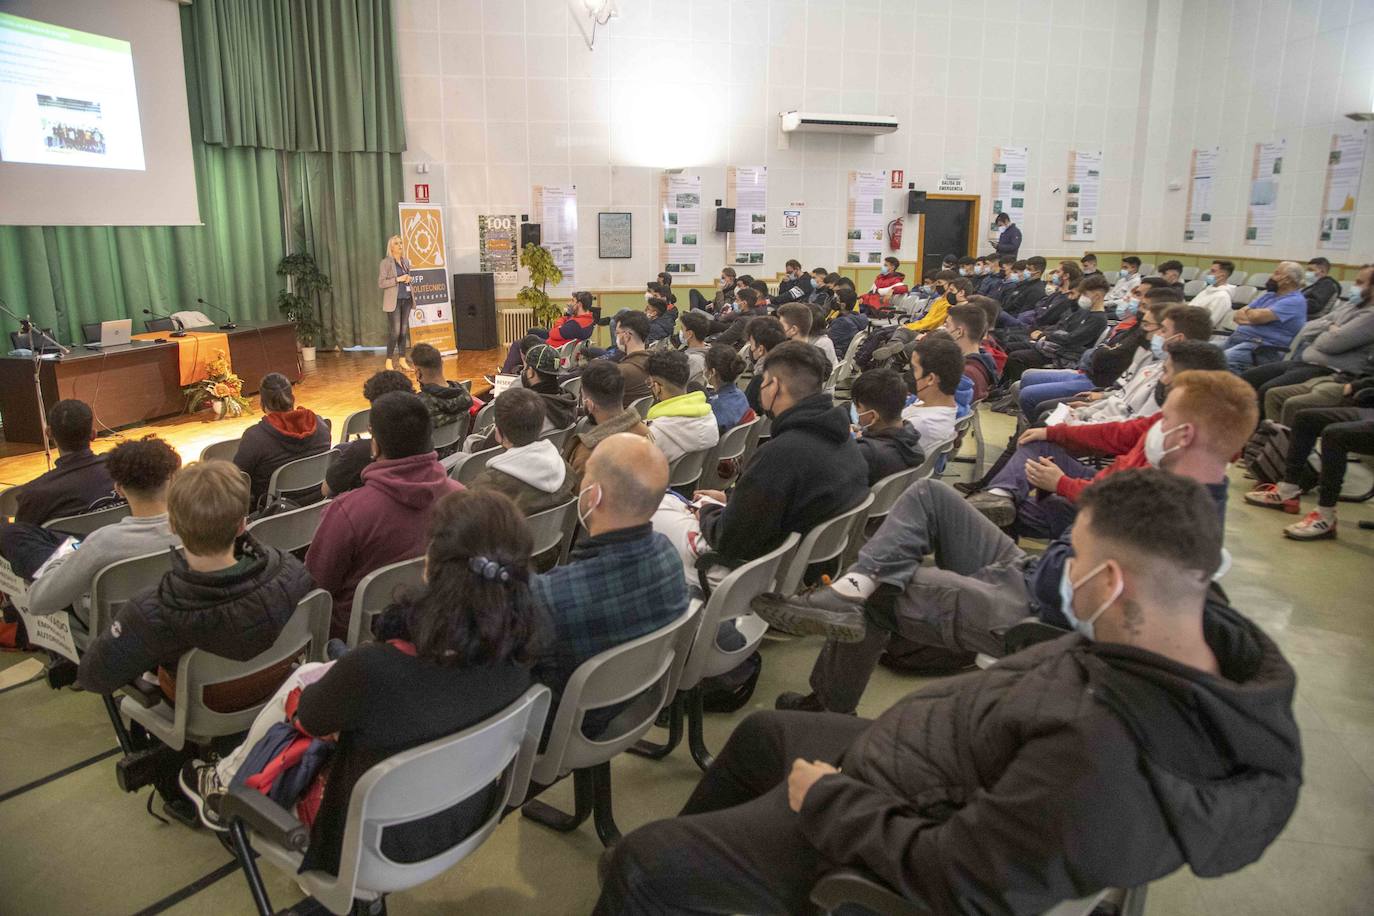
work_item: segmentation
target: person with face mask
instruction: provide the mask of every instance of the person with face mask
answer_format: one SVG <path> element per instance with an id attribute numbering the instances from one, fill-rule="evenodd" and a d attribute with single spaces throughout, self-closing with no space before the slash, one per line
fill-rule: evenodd
<path id="1" fill-rule="evenodd" d="M 1330 261 L 1323 257 L 1313 257 L 1308 263 L 1303 275 L 1301 292 L 1308 304 L 1307 315 L 1309 320 L 1325 313 L 1337 300 L 1341 291 L 1340 283 L 1329 275 L 1331 267 Z"/>
<path id="2" fill-rule="evenodd" d="M 1005 255 L 1016 256 L 1022 243 L 1022 233 L 1018 226 L 1011 221 L 1010 215 L 1006 212 L 1001 212 L 994 218 L 994 227 L 998 234 L 995 245 L 996 250 L 999 255 Z"/>
<path id="3" fill-rule="evenodd" d="M 928 453 L 954 439 L 958 412 L 956 393 L 963 378 L 964 357 L 957 344 L 942 333 L 932 333 L 911 345 L 909 362 L 912 375 L 911 384 L 915 400 L 901 411 L 901 417 L 919 433 L 922 447 Z"/>
<path id="4" fill-rule="evenodd" d="M 906 396 L 906 387 L 901 375 L 892 369 L 880 368 L 861 374 L 854 382 L 851 390 L 850 421 L 857 443 L 866 463 L 870 487 L 892 474 L 921 465 L 925 457 L 918 432 L 903 420 L 901 415 Z"/>
<path id="5" fill-rule="evenodd" d="M 785 275 L 779 284 L 778 297 L 777 302 L 782 303 L 805 302 L 814 290 L 811 275 L 803 271 L 801 263 L 793 258 L 785 263 Z"/>
<path id="6" fill-rule="evenodd" d="M 1228 260 L 1217 260 L 1212 262 L 1206 273 L 1199 277 L 1204 283 L 1204 288 L 1196 293 L 1190 301 L 1193 306 L 1207 309 L 1212 318 L 1215 330 L 1229 332 L 1234 330 L 1232 294 L 1235 290 L 1235 286 L 1229 282 L 1234 270 L 1234 263 Z"/>
<path id="7" fill-rule="evenodd" d="M 718 431 L 722 434 L 740 424 L 753 420 L 756 415 L 745 394 L 736 384 L 736 380 L 745 368 L 745 361 L 735 350 L 723 345 L 714 345 L 707 351 L 706 364 L 706 379 L 711 391 L 709 402 L 717 423 Z"/>
<path id="8" fill-rule="evenodd" d="M 609 361 L 599 360 L 594 362 L 581 374 L 580 411 L 590 424 L 581 424 L 568 441 L 563 454 L 572 472 L 575 484 L 580 482 L 592 453 L 606 439 L 619 433 L 629 433 L 648 438 L 648 429 L 637 409 L 623 406 L 624 379 L 617 367 Z"/>
<path id="9" fill-rule="evenodd" d="M 1004 285 L 1001 295 L 1001 305 L 1007 318 L 999 319 L 999 326 L 1005 324 L 1006 320 L 1033 308 L 1046 296 L 1043 276 L 1047 263 L 1043 257 L 1033 256 L 1024 262 L 1024 267 L 1014 269 L 1017 280 L 1013 283 Z"/>
<path id="10" fill-rule="evenodd" d="M 1115 282 L 1105 299 L 1109 310 L 1118 307 L 1123 304 L 1131 292 L 1141 281 L 1140 273 L 1141 259 L 1135 256 L 1122 257 L 1121 266 L 1116 275 Z"/>
<path id="11" fill-rule="evenodd" d="M 1065 562 L 1073 555 L 1072 533 L 1060 533 L 1040 556 L 1029 555 L 951 487 L 938 480 L 920 480 L 901 495 L 877 532 L 861 547 L 856 562 L 825 587 L 792 596 L 766 594 L 753 599 L 750 607 L 768 622 L 786 632 L 823 635 L 829 638 L 811 673 L 811 695 L 782 694 L 777 708 L 852 712 L 894 633 L 945 652 L 932 651 L 930 668 L 944 672 L 973 664 L 975 652 L 1001 656 L 1003 630 L 1031 614 L 1062 627 L 1059 590 Z M 1181 373 L 1169 398 L 1169 413 L 1152 439 L 1151 454 L 1168 473 L 1197 482 L 1211 498 L 1211 519 L 1220 527 L 1225 515 L 1228 463 L 1252 430 L 1256 413 L 1253 400 L 1227 371 Z M 1124 467 L 1101 475 L 1097 487 L 1127 473 L 1159 473 L 1144 459 L 1145 431 L 1131 430 L 1134 472 Z M 1068 479 L 1079 490 L 1073 502 L 1090 490 L 1088 481 Z M 1079 578 L 1093 567 L 1079 566 Z M 933 556 L 935 566 L 922 562 Z"/>
<path id="12" fill-rule="evenodd" d="M 887 256 L 884 260 L 879 273 L 869 291 L 861 297 L 861 301 L 869 310 L 876 310 L 884 307 L 890 302 L 893 296 L 904 295 L 909 291 L 904 275 L 899 269 L 900 265 L 899 259 L 893 256 Z"/>
<path id="13" fill-rule="evenodd" d="M 1307 301 L 1299 289 L 1303 275 L 1302 266 L 1296 262 L 1285 261 L 1278 264 L 1266 285 L 1266 291 L 1249 305 L 1237 310 L 1233 316 L 1236 328 L 1224 345 L 1233 372 L 1240 373 L 1254 366 L 1280 361 L 1307 319 Z"/>
<path id="14" fill-rule="evenodd" d="M 715 284 L 716 288 L 713 299 L 707 300 L 698 290 L 690 289 L 688 293 L 689 305 L 692 310 L 703 310 L 716 314 L 720 314 L 726 305 L 730 303 L 733 299 L 737 276 L 735 269 L 727 266 L 723 268 Z"/>
<path id="15" fill-rule="evenodd" d="M 679 618 L 688 608 L 688 594 L 679 559 L 669 539 L 654 530 L 651 523 L 669 482 L 667 460 L 648 438 L 622 432 L 603 439 L 587 461 L 577 497 L 577 516 L 587 534 L 570 552 L 569 561 L 531 578 L 531 591 L 547 612 L 554 632 L 533 664 L 534 679 L 554 691 L 554 704 L 577 668 L 591 657 L 659 629 Z M 595 737 L 627 704 L 617 704 L 588 713 L 581 726 L 584 733 Z"/>
<path id="16" fill-rule="evenodd" d="M 787 340 L 786 330 L 779 319 L 771 316 L 765 316 L 751 319 L 748 323 L 745 334 L 746 355 L 754 370 L 753 375 L 745 391 L 747 403 L 756 415 L 762 416 L 764 412 L 761 401 L 762 375 L 759 368 L 767 354 L 778 345 Z"/>
<path id="17" fill-rule="evenodd" d="M 616 363 L 625 379 L 624 401 L 627 407 L 640 398 L 651 396 L 647 367 L 648 355 L 646 346 L 651 330 L 650 319 L 643 312 L 631 312 L 621 317 L 616 328 L 616 344 L 622 356 Z"/>

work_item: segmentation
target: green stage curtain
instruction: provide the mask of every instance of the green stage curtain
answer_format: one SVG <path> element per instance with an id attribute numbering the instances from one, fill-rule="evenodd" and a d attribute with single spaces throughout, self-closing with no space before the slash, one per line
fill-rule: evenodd
<path id="1" fill-rule="evenodd" d="M 389 0 L 197 0 L 183 14 L 183 31 L 190 30 L 197 52 L 186 61 L 199 77 L 203 140 L 220 145 L 264 147 L 302 152 L 403 152 L 405 145 L 401 92 L 394 57 L 394 33 Z"/>

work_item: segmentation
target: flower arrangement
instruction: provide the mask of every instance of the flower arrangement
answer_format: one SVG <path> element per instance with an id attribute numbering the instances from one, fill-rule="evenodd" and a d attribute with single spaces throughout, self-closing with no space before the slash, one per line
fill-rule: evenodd
<path id="1" fill-rule="evenodd" d="M 242 396 L 243 384 L 241 378 L 231 371 L 227 357 L 223 350 L 216 350 L 216 357 L 207 364 L 207 378 L 184 389 L 188 397 L 188 413 L 209 407 L 217 418 L 241 416 L 250 403 Z"/>

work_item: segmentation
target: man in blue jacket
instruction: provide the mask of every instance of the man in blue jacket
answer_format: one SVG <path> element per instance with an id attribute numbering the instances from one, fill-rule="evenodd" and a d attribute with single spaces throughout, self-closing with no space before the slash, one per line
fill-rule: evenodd
<path id="1" fill-rule="evenodd" d="M 1233 316 L 1237 327 L 1224 345 L 1228 364 L 1233 372 L 1240 373 L 1250 368 L 1283 359 L 1293 339 L 1307 321 L 1307 301 L 1301 291 L 1304 273 L 1302 265 L 1292 261 L 1281 261 L 1265 285 L 1266 292 L 1249 305 L 1236 311 Z"/>
<path id="2" fill-rule="evenodd" d="M 994 225 L 1000 229 L 995 247 L 998 254 L 1016 256 L 1022 242 L 1022 234 L 1018 227 L 1012 223 L 1009 214 L 1001 211 L 994 220 Z"/>

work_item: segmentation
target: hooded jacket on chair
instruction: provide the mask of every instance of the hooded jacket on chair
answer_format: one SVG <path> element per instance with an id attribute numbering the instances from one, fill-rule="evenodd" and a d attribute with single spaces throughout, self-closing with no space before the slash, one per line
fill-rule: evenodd
<path id="1" fill-rule="evenodd" d="M 495 490 L 510 498 L 524 515 L 529 516 L 566 503 L 576 495 L 574 475 L 554 444 L 548 440 L 538 440 L 524 446 L 510 448 L 490 459 L 485 468 L 471 483 L 472 490 Z"/>

